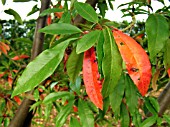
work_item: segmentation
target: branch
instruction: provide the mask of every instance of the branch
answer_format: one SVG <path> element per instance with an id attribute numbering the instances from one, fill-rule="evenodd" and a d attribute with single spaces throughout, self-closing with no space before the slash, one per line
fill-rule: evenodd
<path id="1" fill-rule="evenodd" d="M 15 115 L 10 123 L 9 127 L 30 127 L 32 118 L 34 115 L 32 111 L 30 112 L 29 113 L 30 106 L 36 101 L 31 100 L 27 98 L 25 98 L 22 102 L 22 103 L 19 107 Z M 33 46 L 31 57 L 31 61 L 32 60 L 39 54 L 43 51 L 44 34 L 43 33 L 39 33 L 38 31 L 39 29 L 44 27 L 46 22 L 46 17 L 40 17 L 37 19 L 37 23 L 34 37 Z M 44 10 L 45 10 L 49 7 L 51 0 L 41 0 L 41 6 L 40 13 Z M 34 92 L 32 91 L 29 93 L 31 94 Z"/>
<path id="2" fill-rule="evenodd" d="M 160 104 L 159 116 L 162 116 L 165 111 L 169 108 L 170 104 L 170 81 L 169 81 L 166 86 L 165 88 L 158 98 L 159 106 Z"/>

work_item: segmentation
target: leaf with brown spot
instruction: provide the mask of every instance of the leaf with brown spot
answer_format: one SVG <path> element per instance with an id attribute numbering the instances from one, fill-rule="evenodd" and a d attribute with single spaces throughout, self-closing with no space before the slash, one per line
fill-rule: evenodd
<path id="1" fill-rule="evenodd" d="M 94 47 L 93 47 L 88 50 L 84 52 L 83 67 L 83 78 L 87 94 L 92 102 L 99 108 L 102 110 L 103 108 L 103 98 L 101 92 L 100 82 L 98 82 L 98 76 L 99 72 L 98 71 L 98 67 L 95 54 L 95 50 Z"/>
<path id="2" fill-rule="evenodd" d="M 113 35 L 115 39 L 122 57 L 126 64 L 126 67 L 129 74 L 131 78 L 137 87 L 142 96 L 143 96 L 147 93 L 151 78 L 151 65 L 148 56 L 145 51 L 134 39 L 120 31 L 116 29 L 113 30 Z"/>

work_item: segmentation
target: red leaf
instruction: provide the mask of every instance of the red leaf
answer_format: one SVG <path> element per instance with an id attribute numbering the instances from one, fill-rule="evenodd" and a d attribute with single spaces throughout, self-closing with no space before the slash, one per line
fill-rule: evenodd
<path id="1" fill-rule="evenodd" d="M 170 68 L 166 71 L 168 72 L 168 76 L 170 77 Z"/>
<path id="2" fill-rule="evenodd" d="M 98 82 L 98 76 L 99 72 L 98 71 L 98 67 L 96 59 L 94 47 L 92 47 L 92 48 L 88 50 L 84 53 L 83 66 L 83 78 L 87 94 L 92 102 L 99 108 L 102 110 L 103 108 L 103 100 L 101 92 L 101 83 Z"/>
<path id="3" fill-rule="evenodd" d="M 7 72 L 4 72 L 0 74 L 0 78 L 4 76 L 6 73 Z"/>
<path id="4" fill-rule="evenodd" d="M 47 18 L 47 25 L 50 25 L 52 23 L 52 19 L 50 14 Z"/>
<path id="5" fill-rule="evenodd" d="M 19 55 L 21 56 L 16 56 L 10 59 L 15 60 L 19 60 L 29 58 L 29 56 L 27 55 Z"/>
<path id="6" fill-rule="evenodd" d="M 63 12 L 56 12 L 54 13 L 56 17 L 60 19 L 62 16 Z M 61 10 L 63 8 L 61 4 L 59 7 Z"/>
<path id="7" fill-rule="evenodd" d="M 19 106 L 21 104 L 21 100 L 18 96 L 14 96 L 14 99 L 17 103 Z"/>
<path id="8" fill-rule="evenodd" d="M 114 29 L 116 30 L 113 30 L 113 34 L 117 44 L 122 57 L 126 64 L 126 67 L 129 74 L 131 78 L 137 87 L 142 96 L 143 96 L 147 93 L 151 78 L 151 65 L 148 56 L 145 51 L 134 39 L 118 30 Z"/>
<path id="9" fill-rule="evenodd" d="M 12 86 L 13 80 L 12 75 L 10 73 L 8 76 L 8 83 L 11 87 Z"/>
<path id="10" fill-rule="evenodd" d="M 10 49 L 10 47 L 6 44 L 2 42 L 0 42 L 0 51 L 7 55 L 7 51 L 11 50 Z"/>

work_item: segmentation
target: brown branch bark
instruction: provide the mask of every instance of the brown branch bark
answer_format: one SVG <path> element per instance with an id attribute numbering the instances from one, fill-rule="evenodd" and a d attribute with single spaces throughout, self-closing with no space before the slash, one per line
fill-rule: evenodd
<path id="1" fill-rule="evenodd" d="M 160 115 L 158 116 L 162 116 L 167 109 L 169 108 L 170 104 L 170 81 L 169 81 L 166 86 L 165 88 L 158 98 L 159 106 L 160 104 L 160 109 L 158 114 Z"/>
<path id="2" fill-rule="evenodd" d="M 15 114 L 15 115 L 11 121 L 9 127 L 29 127 L 31 126 L 31 122 L 32 118 L 34 115 L 32 111 L 30 112 L 29 110 L 31 105 L 34 104 L 35 101 L 31 100 L 27 98 L 25 98 L 22 102 L 22 103 L 19 107 L 16 113 Z M 32 60 L 39 54 L 43 51 L 44 34 L 43 33 L 39 33 L 38 30 L 44 27 L 46 22 L 46 17 L 39 17 L 37 20 L 36 28 L 34 37 L 32 53 L 31 54 L 31 60 Z M 48 8 L 50 4 L 51 0 L 41 0 L 41 6 L 40 13 Z M 31 90 L 30 95 L 32 92 Z"/>

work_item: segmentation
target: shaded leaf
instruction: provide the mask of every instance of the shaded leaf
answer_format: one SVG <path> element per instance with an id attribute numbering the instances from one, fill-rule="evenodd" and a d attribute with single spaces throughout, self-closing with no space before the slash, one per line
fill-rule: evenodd
<path id="1" fill-rule="evenodd" d="M 119 51 L 116 44 L 111 32 L 111 30 L 107 27 L 103 30 L 104 38 L 104 43 L 103 47 L 104 55 L 102 63 L 103 74 L 104 76 L 104 81 L 102 89 L 102 93 L 104 98 L 108 96 L 112 93 L 120 78 L 122 70 L 122 59 L 120 55 Z"/>
<path id="2" fill-rule="evenodd" d="M 64 91 L 60 92 L 59 90 L 59 92 L 55 92 L 51 93 L 45 97 L 45 100 L 44 98 L 43 103 L 48 104 L 48 103 L 56 101 L 58 99 L 65 97 L 69 97 L 72 95 L 68 92 Z"/>
<path id="3" fill-rule="evenodd" d="M 159 104 L 157 100 L 158 99 L 152 98 L 154 97 L 149 97 L 149 100 L 152 105 L 156 111 L 157 112 L 159 112 L 160 108 Z"/>
<path id="4" fill-rule="evenodd" d="M 88 50 L 84 53 L 83 66 L 83 79 L 85 86 L 87 94 L 92 102 L 99 108 L 102 110 L 103 108 L 103 101 L 101 91 L 101 83 L 98 82 L 98 75 L 99 75 L 98 71 L 98 67 L 96 59 L 94 47 L 92 47 L 92 48 Z"/>
<path id="5" fill-rule="evenodd" d="M 127 74 L 125 77 L 126 90 L 125 91 L 126 103 L 131 114 L 132 116 L 134 114 L 137 108 L 138 102 L 138 100 L 136 88 L 133 82 Z"/>
<path id="6" fill-rule="evenodd" d="M 64 52 L 66 48 L 71 40 L 75 40 L 75 38 L 71 38 L 57 45 L 51 49 L 48 49 L 44 51 L 31 62 L 28 65 L 21 76 L 18 80 L 17 85 L 12 94 L 12 98 L 14 96 L 30 90 L 31 90 L 38 85 L 53 73 L 60 63 L 63 58 L 64 54 Z"/>
<path id="7" fill-rule="evenodd" d="M 43 28 L 38 31 L 41 32 L 48 34 L 73 34 L 82 32 L 79 28 L 70 24 L 64 23 L 56 23 L 52 24 Z"/>
<path id="8" fill-rule="evenodd" d="M 164 65 L 166 69 L 169 69 L 170 67 L 170 49 L 169 51 L 170 47 L 170 40 L 169 38 L 165 45 L 164 58 Z"/>
<path id="9" fill-rule="evenodd" d="M 76 54 L 76 49 L 74 48 L 70 56 L 69 57 L 67 62 L 66 65 L 68 75 L 72 83 L 73 82 L 74 83 L 78 75 L 79 74 L 82 67 L 83 61 L 83 53 L 79 54 Z"/>
<path id="10" fill-rule="evenodd" d="M 151 78 L 151 65 L 148 56 L 145 51 L 134 39 L 127 35 L 116 29 L 112 31 L 117 44 L 122 57 L 126 64 L 126 68 L 128 72 L 128 73 L 142 95 L 143 96 L 145 95 L 149 87 L 150 82 Z"/>
<path id="11" fill-rule="evenodd" d="M 72 117 L 71 116 L 70 122 L 70 126 L 68 127 L 81 127 L 80 123 L 79 122 L 76 118 Z"/>
<path id="12" fill-rule="evenodd" d="M 156 110 L 148 98 L 145 98 L 145 105 L 146 107 L 152 114 L 157 115 L 157 111 Z"/>
<path id="13" fill-rule="evenodd" d="M 140 125 L 140 127 L 149 127 L 153 125 L 156 121 L 157 120 L 157 116 L 154 115 L 150 117 L 143 121 Z"/>
<path id="14" fill-rule="evenodd" d="M 166 21 L 165 17 L 160 14 L 150 14 L 145 24 L 147 37 L 148 37 L 148 48 L 150 55 L 151 60 L 156 57 L 157 53 L 158 53 L 162 50 L 165 45 L 165 42 L 168 40 L 169 36 L 169 26 L 167 21 Z"/>
<path id="15" fill-rule="evenodd" d="M 39 9 L 36 4 L 35 6 L 33 6 L 32 10 L 26 15 L 29 16 L 39 11 Z"/>
<path id="16" fill-rule="evenodd" d="M 101 31 L 100 34 L 96 48 L 97 58 L 98 63 L 98 67 L 99 73 L 100 73 L 102 78 L 103 78 L 102 65 L 102 61 L 104 56 L 103 49 L 104 40 L 103 31 Z"/>
<path id="17" fill-rule="evenodd" d="M 23 22 L 20 16 L 17 12 L 12 9 L 9 9 L 4 11 L 6 14 L 12 15 L 15 19 L 16 20 L 21 24 L 23 24 Z"/>
<path id="18" fill-rule="evenodd" d="M 122 102 L 123 97 L 125 88 L 125 76 L 126 75 L 122 74 L 118 82 L 118 83 L 114 89 L 114 90 L 109 96 L 110 101 L 113 112 L 117 112 L 120 107 L 120 106 Z"/>
<path id="19" fill-rule="evenodd" d="M 1 0 L 2 4 L 5 5 L 6 1 L 7 0 Z"/>
<path id="20" fill-rule="evenodd" d="M 120 116 L 121 114 L 120 118 L 121 122 L 121 127 L 129 127 L 130 121 L 130 119 L 128 111 L 126 108 L 125 104 L 123 103 L 122 102 L 121 107 Z"/>
<path id="21" fill-rule="evenodd" d="M 71 21 L 71 16 L 70 12 L 65 12 L 64 14 L 63 12 L 61 19 L 60 18 L 59 23 L 70 23 Z"/>
<path id="22" fill-rule="evenodd" d="M 78 13 L 79 15 L 80 13 L 80 17 L 81 16 L 85 19 L 91 22 L 97 23 L 98 22 L 98 18 L 97 14 L 93 8 L 93 7 L 86 3 L 76 2 L 75 2 L 74 6 Z"/>
<path id="23" fill-rule="evenodd" d="M 52 13 L 58 12 L 62 12 L 63 10 L 64 9 L 56 8 L 49 8 L 45 10 L 39 15 L 42 17 L 48 15 Z"/>
<path id="24" fill-rule="evenodd" d="M 79 99 L 78 104 L 78 112 L 80 119 L 80 121 L 82 125 L 82 127 L 93 127 L 94 125 L 94 117 L 92 112 L 88 106 L 86 102 Z"/>
<path id="25" fill-rule="evenodd" d="M 76 49 L 77 54 L 81 53 L 87 50 L 93 46 L 94 44 L 98 42 L 100 34 L 100 31 L 98 30 L 94 30 L 96 31 L 93 31 L 85 35 L 77 42 L 77 46 Z"/>
<path id="26" fill-rule="evenodd" d="M 80 95 L 81 81 L 81 77 L 77 77 L 75 81 L 75 83 L 70 82 L 69 86 L 70 86 L 73 91 L 74 91 L 79 95 Z"/>
<path id="27" fill-rule="evenodd" d="M 56 127 L 62 127 L 64 124 L 66 120 L 72 109 L 73 103 L 74 105 L 74 100 L 70 100 L 67 105 L 62 107 L 62 108 L 58 114 L 56 118 Z"/>

